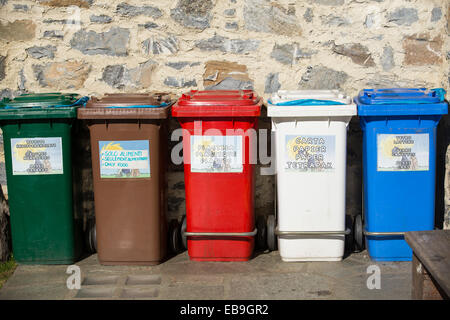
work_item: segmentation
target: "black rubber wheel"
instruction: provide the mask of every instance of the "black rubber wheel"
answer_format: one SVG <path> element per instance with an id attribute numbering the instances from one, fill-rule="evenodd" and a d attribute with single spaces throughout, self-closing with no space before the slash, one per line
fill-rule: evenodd
<path id="1" fill-rule="evenodd" d="M 269 215 L 267 218 L 267 225 L 266 229 L 267 239 L 267 246 L 270 251 L 275 251 L 277 248 L 277 238 L 275 234 L 276 220 L 274 215 Z"/>
<path id="2" fill-rule="evenodd" d="M 358 252 L 364 250 L 365 244 L 364 239 L 363 228 L 362 215 L 358 215 L 355 217 L 354 228 L 354 229 L 355 250 Z"/>
<path id="3" fill-rule="evenodd" d="M 86 231 L 86 244 L 87 248 L 90 253 L 96 253 L 97 251 L 96 229 L 96 225 L 95 220 L 92 219 L 87 222 Z"/>
<path id="4" fill-rule="evenodd" d="M 266 221 L 266 217 L 259 215 L 261 216 L 257 216 L 256 221 L 257 234 L 256 235 L 256 247 L 261 250 L 265 250 L 267 247 L 267 242 Z"/>
<path id="5" fill-rule="evenodd" d="M 350 233 L 345 235 L 345 251 L 349 253 L 355 252 L 354 251 L 354 217 L 350 215 L 346 215 L 345 218 L 345 229 L 350 229 Z"/>
<path id="6" fill-rule="evenodd" d="M 180 228 L 180 236 L 182 245 L 185 250 L 187 250 L 187 236 L 185 235 L 186 227 L 186 215 L 184 215 L 182 219 L 182 222 Z"/>
<path id="7" fill-rule="evenodd" d="M 168 231 L 169 237 L 169 243 L 171 251 L 175 254 L 177 254 L 181 252 L 181 246 L 179 232 L 179 225 L 178 221 L 174 219 L 170 221 L 169 226 L 169 233 Z"/>

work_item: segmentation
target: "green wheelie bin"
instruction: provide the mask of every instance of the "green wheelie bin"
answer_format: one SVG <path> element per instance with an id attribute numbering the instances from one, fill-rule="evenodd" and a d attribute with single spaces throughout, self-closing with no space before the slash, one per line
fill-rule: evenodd
<path id="1" fill-rule="evenodd" d="M 13 252 L 16 262 L 24 264 L 73 264 L 80 256 L 82 247 L 80 223 L 75 222 L 73 206 L 72 163 L 72 128 L 77 115 L 77 108 L 87 103 L 88 97 L 81 97 L 76 94 L 48 93 L 44 94 L 25 94 L 12 99 L 4 98 L 0 104 L 0 127 L 3 131 L 5 162 L 8 192 Z"/>

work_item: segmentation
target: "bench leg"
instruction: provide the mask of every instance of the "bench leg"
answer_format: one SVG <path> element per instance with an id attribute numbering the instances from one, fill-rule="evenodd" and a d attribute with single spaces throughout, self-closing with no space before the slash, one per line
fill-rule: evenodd
<path id="1" fill-rule="evenodd" d="M 412 299 L 417 300 L 442 300 L 443 298 L 430 275 L 423 265 L 414 253 L 412 263 Z"/>

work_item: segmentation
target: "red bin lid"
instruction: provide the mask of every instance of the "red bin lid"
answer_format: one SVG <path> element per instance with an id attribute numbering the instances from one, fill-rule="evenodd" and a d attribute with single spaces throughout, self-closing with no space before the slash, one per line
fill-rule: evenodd
<path id="1" fill-rule="evenodd" d="M 172 108 L 172 115 L 175 117 L 256 117 L 260 115 L 260 111 L 262 99 L 255 94 L 252 90 L 207 90 L 201 91 L 192 89 L 189 93 L 183 94 L 177 102 Z"/>

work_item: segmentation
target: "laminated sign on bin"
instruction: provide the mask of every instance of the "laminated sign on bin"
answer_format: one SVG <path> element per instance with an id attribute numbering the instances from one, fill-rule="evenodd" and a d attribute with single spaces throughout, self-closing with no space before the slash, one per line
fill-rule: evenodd
<path id="1" fill-rule="evenodd" d="M 253 251 L 256 232 L 254 214 L 254 164 L 250 163 L 250 154 L 256 151 L 256 134 L 247 134 L 252 130 L 256 130 L 262 100 L 252 90 L 230 91 L 200 91 L 194 90 L 181 97 L 172 109 L 172 115 L 178 119 L 183 129 L 183 151 L 186 199 L 186 216 L 183 220 L 182 233 L 191 260 L 204 261 L 244 261 L 250 258 Z"/>
<path id="2" fill-rule="evenodd" d="M 345 240 L 350 231 L 345 227 L 346 154 L 347 126 L 353 115 L 356 115 L 356 107 L 348 96 L 336 90 L 301 90 L 299 91 L 279 91 L 268 100 L 268 114 L 272 119 L 272 129 L 275 133 L 277 185 L 277 217 L 269 216 L 267 223 L 267 236 L 269 249 L 276 249 L 276 236 L 278 236 L 278 248 L 283 261 L 337 261 L 343 258 Z"/>
<path id="3" fill-rule="evenodd" d="M 160 263 L 166 256 L 167 246 L 167 225 L 166 221 L 167 199 L 166 181 L 167 151 L 167 119 L 171 104 L 170 98 L 161 92 L 153 94 L 107 94 L 100 98 L 93 97 L 85 107 L 78 110 L 78 118 L 86 121 L 90 130 L 93 176 L 94 180 L 95 224 L 98 258 L 101 264 L 110 265 L 151 265 Z"/>
<path id="4" fill-rule="evenodd" d="M 404 232 L 434 230 L 436 157 L 436 128 L 443 114 L 447 114 L 448 108 L 444 99 L 445 91 L 441 89 L 409 88 L 394 88 L 392 89 L 363 89 L 355 99 L 363 133 L 363 169 L 364 217 L 358 216 L 356 225 L 361 227 L 354 231 L 362 241 L 364 235 L 369 254 L 372 259 L 382 261 L 399 261 L 412 259 L 412 251 L 404 239 Z"/>
<path id="5" fill-rule="evenodd" d="M 0 126 L 3 132 L 5 159 L 11 221 L 12 240 L 14 257 L 19 263 L 34 264 L 70 264 L 75 262 L 81 254 L 81 220 L 76 218 L 73 209 L 72 184 L 72 146 L 73 132 L 72 128 L 77 109 L 87 103 L 88 97 L 81 97 L 76 94 L 48 93 L 44 94 L 24 94 L 12 99 L 3 99 L 0 105 Z"/>

